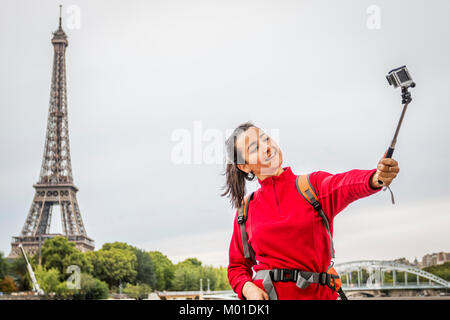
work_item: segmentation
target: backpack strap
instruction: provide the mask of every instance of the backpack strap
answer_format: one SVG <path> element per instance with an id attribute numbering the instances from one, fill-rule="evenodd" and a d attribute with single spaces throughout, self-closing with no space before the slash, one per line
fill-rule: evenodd
<path id="1" fill-rule="evenodd" d="M 348 300 L 341 286 L 341 281 L 336 271 L 333 266 L 335 257 L 334 246 L 329 224 L 329 222 L 323 210 L 317 194 L 309 179 L 309 174 L 305 175 L 299 175 L 296 180 L 296 186 L 298 191 L 308 203 L 310 203 L 313 207 L 319 214 L 325 227 L 329 237 L 330 241 L 330 251 L 331 261 L 328 267 L 326 272 L 333 276 L 337 277 L 333 282 L 334 290 L 337 291 L 341 300 Z"/>
<path id="2" fill-rule="evenodd" d="M 252 192 L 249 196 L 245 197 L 241 207 L 238 208 L 237 213 L 237 220 L 240 226 L 241 236 L 244 253 L 245 258 L 248 258 L 252 260 L 253 264 L 257 264 L 254 251 L 248 241 L 248 237 L 246 229 L 246 223 L 248 215 L 249 204 L 253 197 L 254 193 Z"/>
<path id="3" fill-rule="evenodd" d="M 334 246 L 329 224 L 329 222 L 325 214 L 322 209 L 322 205 L 320 203 L 316 192 L 309 179 L 309 174 L 305 175 L 299 175 L 296 180 L 296 184 L 298 192 L 303 196 L 305 200 L 313 206 L 313 207 L 319 214 L 325 227 L 330 239 L 330 254 L 332 263 L 329 268 L 332 267 L 333 262 L 335 257 Z"/>

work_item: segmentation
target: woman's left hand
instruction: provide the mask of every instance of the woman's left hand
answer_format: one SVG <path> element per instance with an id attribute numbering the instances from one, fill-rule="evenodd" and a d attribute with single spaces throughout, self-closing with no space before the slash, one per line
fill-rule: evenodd
<path id="1" fill-rule="evenodd" d="M 379 188 L 385 186 L 389 186 L 396 177 L 400 169 L 397 161 L 391 158 L 382 158 L 379 162 L 377 166 L 377 170 L 375 174 L 373 174 L 371 179 L 370 184 L 372 188 Z M 384 183 L 380 184 L 378 183 L 378 179 Z"/>

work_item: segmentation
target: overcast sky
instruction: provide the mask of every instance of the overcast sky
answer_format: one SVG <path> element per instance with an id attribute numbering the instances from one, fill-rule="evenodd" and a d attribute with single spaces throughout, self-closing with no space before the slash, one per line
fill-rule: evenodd
<path id="1" fill-rule="evenodd" d="M 175 262 L 194 255 L 207 264 L 226 266 L 234 213 L 227 199 L 221 197 L 223 162 L 195 161 L 194 156 L 208 151 L 212 144 L 221 147 L 227 131 L 248 120 L 277 135 L 284 157 L 284 166 L 290 166 L 296 174 L 322 170 L 335 173 L 351 169 L 373 169 L 391 141 L 401 110 L 400 90 L 388 86 L 385 76 L 390 69 L 406 64 L 417 85 L 411 92 L 413 99 L 406 114 L 394 156 L 402 170 L 392 186 L 397 204 L 392 206 L 388 191 L 354 202 L 336 217 L 334 230 L 337 262 L 365 259 L 421 258 L 426 253 L 450 251 L 450 186 L 449 149 L 450 1 L 272 1 L 188 0 L 110 1 L 20 1 L 4 0 L 0 12 L 0 251 L 9 254 L 11 237 L 19 235 L 32 201 L 41 166 L 48 112 L 53 50 L 50 39 L 58 24 L 58 4 L 63 3 L 63 27 L 68 36 L 67 73 L 70 141 L 74 181 L 79 190 L 77 197 L 86 229 L 98 249 L 106 242 L 123 241 L 146 250 L 160 250 Z M 179 163 L 172 157 L 180 131 L 191 134 L 192 163 Z M 54 213 L 52 231 L 61 231 L 60 218 Z M 254 181 L 248 188 L 254 191 L 259 185 Z"/>

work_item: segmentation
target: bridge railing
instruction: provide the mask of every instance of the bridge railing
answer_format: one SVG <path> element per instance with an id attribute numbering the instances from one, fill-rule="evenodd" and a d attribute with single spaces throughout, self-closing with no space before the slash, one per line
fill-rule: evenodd
<path id="1" fill-rule="evenodd" d="M 357 272 L 358 286 L 366 288 L 373 287 L 406 289 L 407 288 L 446 288 L 450 289 L 450 282 L 435 275 L 410 265 L 400 264 L 392 261 L 362 260 L 360 261 L 353 261 L 344 263 L 336 264 L 335 268 L 341 276 L 342 280 L 343 288 L 351 288 L 350 284 L 357 285 L 352 280 L 353 277 L 352 273 Z M 392 272 L 393 282 L 387 282 L 384 276 L 386 272 Z M 404 282 L 399 278 L 400 281 L 396 281 L 396 272 L 400 272 L 404 274 Z M 417 280 L 413 282 L 408 281 L 407 274 L 415 275 Z M 363 279 L 362 271 L 364 270 L 369 274 L 368 283 L 366 275 Z M 427 283 L 420 282 L 420 279 L 427 279 Z"/>
<path id="2" fill-rule="evenodd" d="M 403 290 L 426 289 L 446 289 L 446 287 L 435 283 L 430 284 L 427 282 L 423 282 L 418 284 L 416 283 L 406 284 L 408 285 L 402 284 L 385 284 L 381 285 L 377 284 L 372 285 L 360 284 L 362 285 L 353 284 L 348 286 L 345 284 L 342 285 L 343 290 L 347 291 L 370 290 Z"/>

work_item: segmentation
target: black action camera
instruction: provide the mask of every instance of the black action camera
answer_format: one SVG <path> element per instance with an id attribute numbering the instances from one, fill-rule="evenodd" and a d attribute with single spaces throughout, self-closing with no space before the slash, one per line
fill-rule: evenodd
<path id="1" fill-rule="evenodd" d="M 390 71 L 386 77 L 387 80 L 389 84 L 394 86 L 394 88 L 400 87 L 405 88 L 411 87 L 415 87 L 415 83 L 413 82 L 411 77 L 405 65 L 401 67 L 397 68 Z"/>

